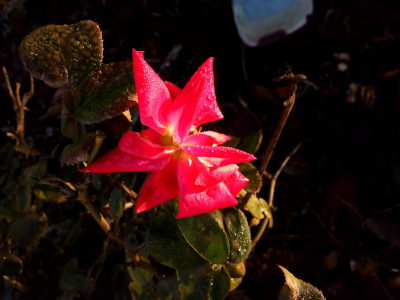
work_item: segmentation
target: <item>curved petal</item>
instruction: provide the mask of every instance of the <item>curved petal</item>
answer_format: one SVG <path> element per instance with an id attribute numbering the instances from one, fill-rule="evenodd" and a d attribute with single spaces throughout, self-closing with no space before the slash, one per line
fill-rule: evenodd
<path id="1" fill-rule="evenodd" d="M 226 208 L 227 207 L 237 205 L 236 195 L 242 190 L 249 180 L 236 169 L 230 176 L 216 185 L 208 189 L 198 193 L 184 193 L 180 192 L 179 197 L 179 211 L 175 218 L 191 217 L 198 214 L 205 213 L 218 209 Z"/>
<path id="2" fill-rule="evenodd" d="M 217 104 L 216 100 L 214 84 L 214 78 L 212 68 L 212 64 L 213 58 L 209 58 L 206 62 L 202 64 L 186 85 L 179 96 L 175 100 L 172 104 L 168 116 L 168 126 L 173 135 L 174 141 L 177 145 L 182 142 L 184 138 L 188 135 L 192 126 L 197 127 L 202 124 L 224 118 Z"/>
<path id="3" fill-rule="evenodd" d="M 143 57 L 143 52 L 138 52 L 132 48 L 132 50 L 134 76 L 138 99 L 139 113 L 142 124 L 151 128 L 163 135 L 167 134 L 166 126 L 167 124 L 167 114 L 172 102 L 170 94 L 168 89 L 164 82 L 148 64 Z"/>
<path id="4" fill-rule="evenodd" d="M 228 147 L 218 146 L 220 147 L 204 146 L 181 146 L 180 148 L 185 152 L 191 155 L 202 157 L 209 157 L 208 161 L 212 162 L 212 158 L 221 158 L 225 160 L 215 160 L 219 167 L 220 166 L 231 164 L 235 164 L 240 163 L 251 161 L 256 159 L 254 156 L 238 149 Z"/>
<path id="5" fill-rule="evenodd" d="M 217 209 L 221 209 L 227 207 L 232 206 L 237 204 L 237 200 L 230 192 L 227 186 L 222 182 L 217 185 L 202 192 L 198 193 L 189 193 L 185 194 L 180 192 L 179 197 L 179 213 L 174 217 L 179 218 L 188 217 L 200 214 L 209 212 Z"/>
<path id="6" fill-rule="evenodd" d="M 178 181 L 176 175 L 176 161 L 171 160 L 169 164 L 163 169 L 158 171 L 154 171 L 148 178 L 143 185 L 139 194 L 136 206 L 136 213 L 139 213 L 145 211 L 173 198 L 178 195 Z"/>
<path id="7" fill-rule="evenodd" d="M 209 168 L 205 165 L 198 159 L 195 157 L 191 157 L 187 155 L 181 155 L 178 161 L 177 166 L 177 176 L 178 176 L 180 192 L 185 193 L 197 193 L 216 185 L 230 176 L 239 168 L 235 165 L 231 165 L 221 168 L 216 169 L 211 172 Z"/>
<path id="8" fill-rule="evenodd" d="M 167 147 L 157 143 L 153 143 L 151 140 L 147 139 L 146 134 L 140 134 L 137 132 L 129 131 L 123 135 L 118 144 L 118 148 L 124 152 L 134 156 L 151 160 L 171 155 L 176 151 L 176 147 L 171 146 Z M 162 137 L 160 134 L 156 133 L 161 141 Z"/>
<path id="9" fill-rule="evenodd" d="M 179 96 L 182 90 L 183 89 L 181 89 L 172 83 L 167 81 L 165 81 L 165 83 L 170 93 L 172 101 L 174 101 L 175 100 L 177 96 Z"/>
<path id="10" fill-rule="evenodd" d="M 146 171 L 154 171 L 163 169 L 167 165 L 171 158 L 171 156 L 163 157 L 158 159 L 150 160 L 142 158 L 137 157 L 124 152 L 117 147 L 90 164 L 86 168 L 78 170 L 82 172 L 99 173 L 131 172 Z"/>
<path id="11" fill-rule="evenodd" d="M 190 145 L 207 146 L 220 145 L 231 139 L 229 136 L 217 132 L 209 131 L 205 131 L 199 133 L 187 136 L 183 141 L 184 146 L 185 145 Z"/>

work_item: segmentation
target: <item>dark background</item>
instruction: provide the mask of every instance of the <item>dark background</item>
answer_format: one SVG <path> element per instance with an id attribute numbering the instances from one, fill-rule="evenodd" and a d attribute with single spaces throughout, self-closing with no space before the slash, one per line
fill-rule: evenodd
<path id="1" fill-rule="evenodd" d="M 195 0 L 189 1 L 107 1 L 10 1 L 0 0 L 0 65 L 6 66 L 11 80 L 22 82 L 24 91 L 29 89 L 29 78 L 18 56 L 17 47 L 23 37 L 36 28 L 49 24 L 72 24 L 85 19 L 97 21 L 103 34 L 105 63 L 131 59 L 131 48 L 146 51 L 145 57 L 162 78 L 182 87 L 197 68 L 208 57 L 213 56 L 217 98 L 225 119 L 212 125 L 217 131 L 242 137 L 261 128 L 264 132 L 264 139 L 257 157 L 261 156 L 282 110 L 282 102 L 275 96 L 273 78 L 283 74 L 289 65 L 294 73 L 305 74 L 309 80 L 300 84 L 296 103 L 268 168 L 269 173 L 274 173 L 288 154 L 301 142 L 306 141 L 278 178 L 275 197 L 274 227 L 266 232 L 248 259 L 246 277 L 236 292 L 237 299 L 275 299 L 283 282 L 283 275 L 276 265 L 283 265 L 296 276 L 318 287 L 328 299 L 400 299 L 400 229 L 399 225 L 400 181 L 399 139 L 400 91 L 400 1 L 351 0 L 343 1 L 314 1 L 314 11 L 306 26 L 287 38 L 259 48 L 248 48 L 240 41 L 234 23 L 230 1 Z M 35 80 L 35 95 L 28 105 L 30 109 L 26 116 L 26 136 L 45 157 L 57 146 L 69 143 L 61 136 L 58 117 L 37 121 L 60 99 L 54 96 L 55 90 Z M 15 130 L 15 119 L 11 100 L 8 96 L 3 75 L 0 75 L 0 145 L 7 143 L 6 132 Z M 261 197 L 267 198 L 268 185 L 259 192 Z M 171 59 L 166 58 L 170 52 L 176 55 Z M 47 289 L 39 284 L 36 289 Z M 247 110 L 240 102 L 247 103 Z"/>

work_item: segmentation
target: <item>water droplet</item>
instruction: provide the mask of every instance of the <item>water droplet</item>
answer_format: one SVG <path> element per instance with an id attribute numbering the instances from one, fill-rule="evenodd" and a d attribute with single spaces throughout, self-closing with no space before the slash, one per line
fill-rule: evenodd
<path id="1" fill-rule="evenodd" d="M 107 159 L 104 163 L 105 166 L 110 166 L 111 164 L 112 163 L 108 160 Z"/>

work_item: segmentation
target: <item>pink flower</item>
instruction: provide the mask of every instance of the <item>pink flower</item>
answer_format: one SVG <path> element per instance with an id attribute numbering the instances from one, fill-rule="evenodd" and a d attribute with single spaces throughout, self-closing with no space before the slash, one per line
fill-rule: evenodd
<path id="1" fill-rule="evenodd" d="M 142 124 L 149 127 L 140 133 L 129 131 L 121 138 L 117 147 L 85 168 L 80 171 L 96 173 L 152 171 L 141 190 L 136 205 L 136 212 L 139 213 L 152 208 L 179 195 L 179 212 L 175 218 L 188 217 L 235 205 L 237 204 L 236 196 L 249 180 L 239 172 L 237 163 L 247 162 L 255 159 L 254 155 L 232 148 L 219 146 L 231 138 L 226 135 L 211 131 L 197 132 L 198 127 L 202 124 L 222 119 L 223 116 L 216 102 L 212 67 L 213 57 L 204 62 L 182 90 L 169 82 L 164 82 L 146 62 L 143 57 L 143 52 L 133 51 L 133 66 L 139 104 L 139 113 Z"/>

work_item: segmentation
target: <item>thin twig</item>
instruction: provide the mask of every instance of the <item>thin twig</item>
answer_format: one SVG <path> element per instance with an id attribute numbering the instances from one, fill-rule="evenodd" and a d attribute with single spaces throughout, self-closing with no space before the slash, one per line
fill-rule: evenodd
<path id="1" fill-rule="evenodd" d="M 111 239 L 123 246 L 125 248 L 135 265 L 144 269 L 150 272 L 158 278 L 163 278 L 164 276 L 163 274 L 146 262 L 142 260 L 136 252 L 127 244 L 125 240 L 121 239 L 121 238 L 111 231 L 110 225 L 99 211 L 93 204 L 89 198 L 88 191 L 88 184 L 82 184 L 75 186 L 78 193 L 77 201 L 78 200 L 81 202 L 96 221 L 107 235 Z"/>
<path id="2" fill-rule="evenodd" d="M 273 203 L 275 188 L 278 177 L 291 158 L 299 149 L 305 141 L 304 139 L 303 141 L 298 144 L 289 154 L 282 163 L 278 170 L 274 174 L 271 179 L 269 191 L 269 197 L 268 204 L 271 209 L 274 208 Z M 253 248 L 262 236 L 269 222 L 269 218 L 265 216 L 256 234 L 253 238 L 252 240 L 251 247 Z"/>

